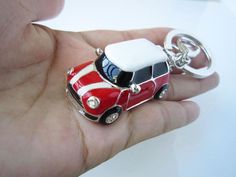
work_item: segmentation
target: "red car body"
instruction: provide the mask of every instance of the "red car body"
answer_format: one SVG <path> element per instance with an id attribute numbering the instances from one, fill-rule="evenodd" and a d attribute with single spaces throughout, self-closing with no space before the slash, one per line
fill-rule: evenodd
<path id="1" fill-rule="evenodd" d="M 157 76 L 158 77 L 152 77 L 144 82 L 139 84 L 141 89 L 139 93 L 133 93 L 129 87 L 120 87 L 110 82 L 99 73 L 94 62 L 93 61 L 89 61 L 72 69 L 68 74 L 67 79 L 69 92 L 72 96 L 79 104 L 81 108 L 81 113 L 91 120 L 99 122 L 99 120 L 104 113 L 108 110 L 114 107 L 120 107 L 123 111 L 128 110 L 148 100 L 152 99 L 157 92 L 164 86 L 168 86 L 169 76 L 169 70 L 167 62 L 166 65 L 167 68 L 165 73 Z M 98 108 L 94 109 L 90 108 L 87 103 L 89 97 L 94 96 L 100 99 L 100 104 Z M 154 66 L 150 66 L 153 72 L 154 70 Z"/>

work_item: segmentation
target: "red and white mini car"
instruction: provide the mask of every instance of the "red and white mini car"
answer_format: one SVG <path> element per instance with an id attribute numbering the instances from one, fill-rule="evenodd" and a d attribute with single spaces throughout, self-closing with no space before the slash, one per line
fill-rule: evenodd
<path id="1" fill-rule="evenodd" d="M 80 113 L 90 120 L 106 124 L 110 124 L 117 120 L 122 111 L 128 110 L 153 98 L 161 99 L 168 89 L 168 85 L 170 70 L 167 60 L 167 56 L 162 47 L 156 45 L 145 39 L 137 39 L 108 45 L 103 52 L 100 53 L 98 59 L 95 61 L 90 61 L 70 69 L 67 75 L 67 92 L 80 108 Z"/>

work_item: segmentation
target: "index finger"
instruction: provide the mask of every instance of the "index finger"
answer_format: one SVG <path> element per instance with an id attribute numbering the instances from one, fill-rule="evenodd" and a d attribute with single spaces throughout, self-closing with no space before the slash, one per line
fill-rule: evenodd
<path id="1" fill-rule="evenodd" d="M 167 35 L 172 29 L 170 28 L 153 28 L 149 29 L 142 29 L 136 30 L 120 31 L 104 30 L 94 31 L 90 31 L 82 32 L 80 33 L 83 39 L 94 48 L 99 48 L 103 49 L 108 45 L 112 43 L 115 43 L 123 41 L 141 38 L 144 38 L 154 43 L 154 44 L 163 46 L 164 41 Z M 200 68 L 204 66 L 205 66 L 206 62 L 205 56 L 201 53 L 196 59 L 191 62 L 191 66 L 195 68 Z M 173 69 L 172 73 L 177 74 L 178 74 L 183 72 L 179 70 L 174 68 Z"/>
<path id="2" fill-rule="evenodd" d="M 129 40 L 140 38 L 145 38 L 156 44 L 161 45 L 163 44 L 166 34 L 172 29 L 168 28 L 153 28 L 151 29 L 129 30 L 127 31 L 117 31 L 107 30 L 91 31 L 81 32 L 81 36 L 82 35 L 84 40 L 89 43 L 92 47 L 96 48 L 100 48 L 104 49 L 108 44 Z"/>

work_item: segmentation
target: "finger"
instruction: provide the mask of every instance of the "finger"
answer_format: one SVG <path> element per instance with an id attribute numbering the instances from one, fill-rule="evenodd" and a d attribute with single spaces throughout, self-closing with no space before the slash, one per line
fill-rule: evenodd
<path id="1" fill-rule="evenodd" d="M 214 74 L 204 79 L 198 79 L 190 77 L 185 75 L 177 74 L 171 75 L 169 85 L 169 89 L 164 99 L 167 100 L 177 101 L 187 99 L 191 97 L 193 97 L 205 92 L 214 88 L 218 85 L 219 81 L 219 75 L 216 73 L 214 73 Z"/>
<path id="2" fill-rule="evenodd" d="M 1 41 L 0 46 L 0 50 L 5 52 L 1 52 L 0 65 L 3 68 L 10 69 L 28 66 L 33 63 L 37 63 L 41 62 L 45 55 L 52 52 L 47 52 L 49 47 L 46 47 L 53 42 L 47 39 L 54 37 L 49 32 L 42 27 L 40 28 L 34 25 L 30 25 L 32 21 L 34 21 L 51 18 L 56 15 L 60 12 L 64 4 L 64 0 L 56 0 L 52 1 L 42 0 L 39 1 L 35 0 L 22 0 L 18 1 L 0 1 L 0 13 L 1 17 L 5 17 L 0 22 L 0 29 L 1 33 L 0 37 Z M 36 59 L 37 57 L 37 61 L 31 61 Z M 33 56 L 31 52 L 34 54 Z M 43 50 L 46 49 L 47 51 Z"/>
<path id="3" fill-rule="evenodd" d="M 93 147 L 88 149 L 89 153 L 86 162 L 88 166 L 92 167 L 110 158 L 122 150 L 147 139 L 160 135 L 164 133 L 172 130 L 186 125 L 193 121 L 198 117 L 199 113 L 199 109 L 198 105 L 193 102 L 187 101 L 178 102 L 166 101 L 157 101 L 153 100 L 155 101 L 150 101 L 138 107 L 133 109 L 128 112 L 124 112 L 119 120 L 115 123 L 109 126 L 104 126 L 90 122 L 80 116 L 76 119 L 79 121 L 80 127 L 83 127 L 83 132 L 87 137 L 86 141 L 87 147 Z M 99 143 L 93 140 L 95 139 L 99 139 Z"/>
<path id="4" fill-rule="evenodd" d="M 130 135 L 127 141 L 126 147 L 128 147 L 142 141 L 159 135 L 177 128 L 182 127 L 192 122 L 198 117 L 199 113 L 199 108 L 197 104 L 193 102 L 187 101 L 178 102 L 162 101 L 158 102 L 154 101 L 143 105 L 140 107 L 131 111 L 128 121 Z"/>
<path id="5" fill-rule="evenodd" d="M 150 29 L 133 30 L 125 31 L 113 31 L 105 30 L 93 31 L 81 32 L 79 37 L 81 37 L 89 44 L 94 48 L 100 48 L 104 49 L 108 44 L 119 42 L 126 40 L 130 40 L 140 38 L 145 38 L 149 40 L 158 45 L 163 45 L 165 38 L 167 34 L 171 29 L 169 28 L 154 28 Z M 202 51 L 196 58 L 191 61 L 190 65 L 194 68 L 200 68 L 206 66 L 207 61 L 205 55 Z M 174 68 L 173 69 L 172 73 L 174 74 L 178 74 L 182 73 L 182 70 L 181 70 Z"/>
<path id="6" fill-rule="evenodd" d="M 79 61 L 81 63 L 87 60 L 92 60 L 97 58 L 94 48 L 105 48 L 105 46 L 111 43 L 120 42 L 120 41 L 129 40 L 137 38 L 146 38 L 157 44 L 162 44 L 165 37 L 169 30 L 165 28 L 156 28 L 154 29 L 135 30 L 127 31 L 119 31 L 105 30 L 91 31 L 75 33 L 69 32 L 70 33 L 56 32 L 61 34 L 57 38 L 61 45 L 60 45 L 58 50 L 69 58 L 71 60 L 66 60 L 66 63 L 64 57 L 62 60 L 63 65 L 60 65 L 62 73 L 64 73 L 69 67 L 77 65 Z M 61 61 L 59 58 L 58 61 Z M 83 42 L 80 41 L 85 41 Z"/>
<path id="7" fill-rule="evenodd" d="M 140 38 L 145 38 L 151 41 L 156 44 L 163 44 L 164 39 L 166 35 L 170 30 L 171 29 L 165 28 L 154 28 L 152 29 L 130 30 L 128 31 L 111 31 L 107 30 L 93 31 L 82 32 L 80 33 L 85 41 L 91 45 L 95 48 L 100 48 L 104 49 L 108 44 L 119 42 L 126 40 L 130 40 Z"/>
<path id="8" fill-rule="evenodd" d="M 42 20 L 49 19 L 59 14 L 61 11 L 64 5 L 64 0 L 56 0 L 52 1 L 44 0 L 39 0 L 41 1 L 33 0 L 36 2 L 30 4 L 33 6 L 29 7 L 30 8 L 35 9 L 35 10 L 37 17 L 37 18 L 33 20 Z"/>
<path id="9" fill-rule="evenodd" d="M 37 1 L 39 0 L 23 0 L 16 2 L 12 1 L 12 7 L 15 9 L 11 9 L 13 12 L 14 14 L 16 10 L 20 14 L 22 19 L 27 19 L 28 23 L 32 21 L 42 20 L 51 18 L 59 14 L 62 9 L 64 5 L 64 0 L 56 0 L 52 1 L 44 0 Z"/>

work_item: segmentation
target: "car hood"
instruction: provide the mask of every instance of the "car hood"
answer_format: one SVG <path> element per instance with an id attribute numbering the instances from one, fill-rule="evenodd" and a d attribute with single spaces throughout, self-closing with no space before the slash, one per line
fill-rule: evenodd
<path id="1" fill-rule="evenodd" d="M 100 75 L 95 68 L 94 64 L 92 63 L 79 70 L 76 71 L 76 73 L 74 73 L 72 78 L 71 78 L 69 82 L 76 93 L 81 97 L 86 93 L 92 90 L 96 89 L 111 88 L 113 87 L 112 84 L 111 84 L 103 79 Z"/>

